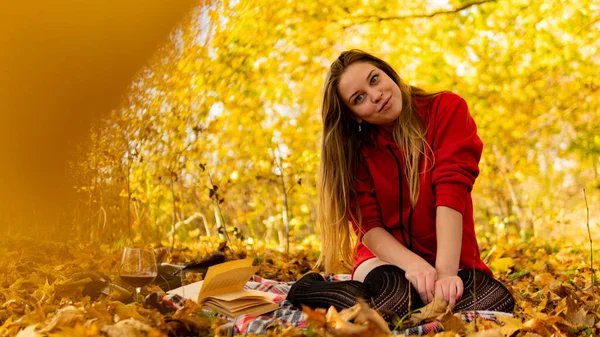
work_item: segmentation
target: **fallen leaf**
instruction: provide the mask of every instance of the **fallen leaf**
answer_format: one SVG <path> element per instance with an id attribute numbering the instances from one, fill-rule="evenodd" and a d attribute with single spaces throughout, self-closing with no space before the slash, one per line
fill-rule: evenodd
<path id="1" fill-rule="evenodd" d="M 307 306 L 303 305 L 302 304 L 302 309 L 303 313 L 307 316 L 307 320 L 317 328 L 322 328 L 326 326 L 326 322 L 325 313 L 324 311 L 320 309 L 314 310 Z"/>
<path id="2" fill-rule="evenodd" d="M 499 315 L 495 317 L 497 318 L 496 319 L 504 324 L 500 329 L 505 336 L 510 336 L 514 333 L 522 329 L 523 325 L 523 322 L 516 318 Z"/>
<path id="3" fill-rule="evenodd" d="M 508 272 L 512 269 L 511 268 L 515 266 L 515 264 L 512 258 L 510 257 L 506 257 L 502 258 L 496 259 L 490 263 L 490 265 L 496 272 L 500 273 L 504 273 Z"/>
<path id="4" fill-rule="evenodd" d="M 466 336 L 470 337 L 503 337 L 505 336 L 501 331 L 500 329 L 493 329 L 489 330 L 486 330 L 475 332 Z"/>
<path id="5" fill-rule="evenodd" d="M 135 305 L 127 305 L 120 302 L 114 302 L 115 316 L 115 321 L 125 320 L 126 319 L 133 318 L 137 320 L 143 320 L 143 318 L 137 311 Z"/>
<path id="6" fill-rule="evenodd" d="M 130 319 L 122 320 L 113 325 L 107 325 L 101 328 L 101 332 L 105 334 L 109 337 L 130 337 L 145 336 L 154 329 L 148 325 L 133 318 L 128 318 Z"/>
<path id="7" fill-rule="evenodd" d="M 326 334 L 330 336 L 348 337 L 355 336 L 388 337 L 391 333 L 386 322 L 375 310 L 371 309 L 365 301 L 359 299 L 358 303 L 352 307 L 345 309 L 338 313 L 334 306 L 330 307 L 325 315 L 326 323 Z"/>
<path id="8" fill-rule="evenodd" d="M 595 321 L 593 317 L 587 317 L 587 310 L 581 307 L 581 304 L 578 304 L 576 299 L 571 296 L 566 298 L 567 306 L 565 316 L 565 320 L 570 324 L 577 328 L 588 327 L 593 326 Z"/>
<path id="9" fill-rule="evenodd" d="M 447 306 L 446 302 L 442 299 L 436 297 L 428 304 L 419 310 L 419 312 L 412 314 L 410 320 L 411 324 L 416 325 L 429 321 L 435 320 L 439 316 L 444 314 L 447 310 Z"/>
<path id="10" fill-rule="evenodd" d="M 587 311 L 583 308 L 573 312 L 568 310 L 565 316 L 566 321 L 575 327 L 579 328 L 586 327 L 590 327 L 594 325 L 594 317 L 587 317 Z"/>
<path id="11" fill-rule="evenodd" d="M 35 331 L 37 325 L 32 325 L 20 331 L 19 332 L 16 336 L 17 337 L 35 337 L 42 336 Z"/>
<path id="12" fill-rule="evenodd" d="M 58 329 L 65 327 L 74 327 L 77 323 L 81 323 L 85 322 L 85 316 L 83 312 L 73 306 L 67 306 L 67 307 L 60 309 L 50 322 L 46 327 L 40 330 L 41 333 L 52 332 Z"/>
<path id="13" fill-rule="evenodd" d="M 465 324 L 462 319 L 454 315 L 449 309 L 448 311 L 437 318 L 437 319 L 442 325 L 445 331 L 451 331 L 454 333 L 462 334 L 466 331 Z"/>
<path id="14" fill-rule="evenodd" d="M 332 305 L 327 311 L 326 316 L 325 314 L 327 324 L 326 327 L 326 332 L 328 336 L 343 337 L 364 336 L 367 330 L 367 326 L 354 325 L 342 319 L 339 314 L 339 312 Z"/>
<path id="15" fill-rule="evenodd" d="M 359 299 L 358 304 L 354 306 L 359 308 L 356 312 L 355 317 L 352 318 L 356 324 L 368 324 L 369 328 L 369 336 L 389 336 L 391 332 L 389 329 L 388 325 L 381 315 L 380 315 L 373 309 L 369 307 L 367 303 L 363 300 Z"/>

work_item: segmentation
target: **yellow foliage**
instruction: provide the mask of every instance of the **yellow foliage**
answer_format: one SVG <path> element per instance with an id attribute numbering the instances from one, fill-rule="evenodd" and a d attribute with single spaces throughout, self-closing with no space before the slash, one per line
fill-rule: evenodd
<path id="1" fill-rule="evenodd" d="M 510 271 L 512 267 L 514 267 L 515 263 L 511 257 L 506 257 L 502 258 L 499 258 L 492 261 L 491 261 L 490 265 L 493 269 L 496 272 L 501 273 L 505 273 Z"/>

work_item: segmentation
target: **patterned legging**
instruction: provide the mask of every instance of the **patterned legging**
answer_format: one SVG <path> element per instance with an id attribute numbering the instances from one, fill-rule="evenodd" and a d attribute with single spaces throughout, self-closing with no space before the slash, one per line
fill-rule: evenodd
<path id="1" fill-rule="evenodd" d="M 320 274 L 312 273 L 306 275 L 295 283 L 291 288 L 287 298 L 290 302 L 299 307 L 303 304 L 313 308 L 327 308 L 333 305 L 338 311 L 355 305 L 358 297 L 365 299 L 389 322 L 394 316 L 402 317 L 412 310 L 422 307 L 423 303 L 415 289 L 406 278 L 404 271 L 393 265 L 384 265 L 375 268 L 366 276 L 363 283 L 358 281 L 326 282 Z M 512 312 L 514 305 L 514 299 L 508 290 L 499 282 L 482 271 L 465 269 L 458 272 L 458 276 L 462 279 L 464 287 L 463 295 L 454 308 L 455 312 L 475 309 L 506 312 Z"/>

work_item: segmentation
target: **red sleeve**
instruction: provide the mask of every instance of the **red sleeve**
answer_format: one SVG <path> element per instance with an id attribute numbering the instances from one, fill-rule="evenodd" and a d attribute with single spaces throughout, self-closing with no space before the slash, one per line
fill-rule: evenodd
<path id="1" fill-rule="evenodd" d="M 440 95 L 433 121 L 433 139 L 432 144 L 434 156 L 434 168 L 432 172 L 432 183 L 434 187 L 436 200 L 435 207 L 446 206 L 454 209 L 463 214 L 465 209 L 469 194 L 479 173 L 478 165 L 483 148 L 483 144 L 477 133 L 476 125 L 468 110 L 465 100 L 457 95 L 450 93 L 445 93 Z"/>
<path id="2" fill-rule="evenodd" d="M 371 229 L 378 227 L 383 227 L 381 214 L 372 178 L 366 163 L 363 161 L 358 163 L 358 167 L 355 175 L 354 190 L 356 194 L 356 200 L 352 196 L 349 202 L 349 210 L 351 215 L 349 219 L 359 240 L 362 240 L 362 236 Z M 354 219 L 358 220 L 357 205 L 360 209 L 360 213 L 362 218 L 362 225 L 360 232 L 357 223 Z"/>

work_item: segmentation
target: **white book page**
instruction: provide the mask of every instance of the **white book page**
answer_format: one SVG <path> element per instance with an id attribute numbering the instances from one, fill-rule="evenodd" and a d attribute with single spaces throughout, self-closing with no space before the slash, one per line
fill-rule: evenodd
<path id="1" fill-rule="evenodd" d="M 171 295 L 176 294 L 183 297 L 183 298 L 190 299 L 196 302 L 197 302 L 199 293 L 202 286 L 203 281 L 199 281 L 194 283 L 193 283 L 174 289 L 167 291 L 166 293 Z"/>

